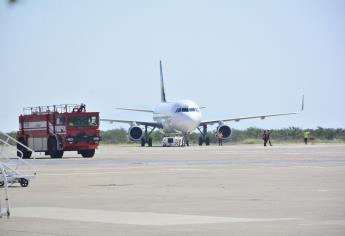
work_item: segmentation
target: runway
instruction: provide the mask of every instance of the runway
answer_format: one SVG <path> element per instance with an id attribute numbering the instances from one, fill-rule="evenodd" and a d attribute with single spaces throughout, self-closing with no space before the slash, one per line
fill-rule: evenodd
<path id="1" fill-rule="evenodd" d="M 236 235 L 345 235 L 345 145 L 279 145 L 271 147 L 265 147 L 257 145 L 240 145 L 174 148 L 101 145 L 93 159 L 82 159 L 75 153 L 66 153 L 63 159 L 51 159 L 43 157 L 30 161 L 37 170 L 37 178 L 33 180 L 27 188 L 12 186 L 9 191 L 12 210 L 11 219 L 0 219 L 0 235 Z"/>

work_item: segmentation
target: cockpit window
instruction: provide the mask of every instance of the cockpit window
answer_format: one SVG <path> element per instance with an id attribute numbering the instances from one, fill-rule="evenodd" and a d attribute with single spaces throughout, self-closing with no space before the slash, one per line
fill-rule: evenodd
<path id="1" fill-rule="evenodd" d="M 184 112 L 200 112 L 199 108 L 177 108 L 175 112 L 175 113 Z"/>

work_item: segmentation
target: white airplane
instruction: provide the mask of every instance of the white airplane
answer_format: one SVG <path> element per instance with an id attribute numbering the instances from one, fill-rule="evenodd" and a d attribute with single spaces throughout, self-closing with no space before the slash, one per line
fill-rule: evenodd
<path id="1" fill-rule="evenodd" d="M 218 124 L 217 131 L 223 133 L 223 139 L 228 139 L 231 135 L 231 128 L 225 122 L 235 121 L 237 122 L 241 120 L 258 118 L 263 119 L 267 117 L 292 115 L 300 113 L 299 112 L 295 112 L 276 114 L 270 114 L 254 116 L 232 118 L 219 120 L 202 120 L 202 116 L 201 109 L 204 107 L 199 107 L 194 101 L 188 100 L 181 100 L 174 102 L 167 102 L 165 95 L 163 75 L 162 67 L 162 63 L 160 60 L 161 97 L 161 103 L 153 110 L 122 108 L 116 108 L 121 110 L 152 113 L 153 115 L 153 122 L 140 121 L 136 120 L 125 120 L 101 119 L 101 121 L 106 121 L 111 123 L 116 122 L 123 123 L 127 123 L 131 126 L 128 131 L 128 136 L 131 141 L 140 141 L 142 146 L 149 145 L 147 146 L 152 146 L 152 138 L 150 138 L 150 134 L 157 128 L 161 129 L 165 133 L 176 133 L 184 135 L 186 145 L 189 146 L 188 138 L 188 134 L 197 128 L 201 134 L 199 138 L 199 143 L 200 147 L 204 142 L 207 147 L 210 143 L 210 139 L 207 135 L 207 126 L 210 125 Z M 303 112 L 304 100 L 304 95 L 302 98 L 302 110 Z M 148 133 L 148 127 L 152 128 Z"/>

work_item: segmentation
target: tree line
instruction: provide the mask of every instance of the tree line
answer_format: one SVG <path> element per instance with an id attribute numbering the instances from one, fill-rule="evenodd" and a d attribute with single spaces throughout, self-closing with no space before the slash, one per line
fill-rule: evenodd
<path id="1" fill-rule="evenodd" d="M 318 127 L 315 129 L 307 129 L 310 133 L 309 137 L 311 141 L 318 142 L 345 142 L 345 129 L 339 128 L 336 129 L 332 128 L 326 128 Z M 235 143 L 244 143 L 249 144 L 260 143 L 262 140 L 262 136 L 264 129 L 253 127 L 251 127 L 244 130 L 232 129 L 232 133 L 231 138 L 226 142 Z M 270 136 L 272 141 L 285 142 L 303 142 L 304 134 L 306 130 L 296 127 L 288 127 L 290 128 L 278 129 L 273 129 Z M 127 130 L 123 129 L 113 129 L 115 130 L 101 131 L 102 143 L 111 144 L 131 143 L 127 137 Z M 165 135 L 158 131 L 154 131 L 151 135 L 153 142 L 157 143 L 161 141 L 164 136 Z M 197 132 L 194 132 L 189 135 L 190 142 L 195 144 L 198 143 L 198 138 L 201 134 Z M 212 144 L 217 142 L 215 135 L 216 131 L 209 131 L 208 135 Z"/>
<path id="2" fill-rule="evenodd" d="M 345 129 L 339 128 L 336 129 L 332 128 L 326 128 L 318 127 L 315 129 L 307 129 L 310 133 L 309 137 L 311 142 L 345 142 Z M 231 143 L 238 143 L 253 144 L 262 142 L 262 136 L 264 129 L 253 127 L 242 130 L 236 129 L 232 129 L 232 134 L 230 139 L 225 142 Z M 304 132 L 306 130 L 296 127 L 288 127 L 290 128 L 278 129 L 272 129 L 270 137 L 273 142 L 302 142 L 304 137 Z M 120 129 L 112 129 L 114 130 L 101 131 L 101 136 L 102 140 L 101 143 L 108 144 L 119 144 L 132 143 L 128 138 L 127 130 L 122 128 Z M 157 143 L 161 142 L 161 141 L 164 136 L 160 131 L 154 131 L 151 135 L 153 142 Z M 194 132 L 189 135 L 190 143 L 197 144 L 200 133 Z M 216 143 L 215 131 L 209 131 L 208 134 L 211 143 Z M 10 132 L 9 135 L 13 137 L 16 137 L 16 132 Z M 0 133 L 0 138 L 5 139 L 5 138 Z"/>

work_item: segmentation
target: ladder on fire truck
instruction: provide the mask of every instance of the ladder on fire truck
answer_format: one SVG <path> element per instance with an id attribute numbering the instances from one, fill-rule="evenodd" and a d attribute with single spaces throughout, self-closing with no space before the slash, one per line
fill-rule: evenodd
<path id="1" fill-rule="evenodd" d="M 33 153 L 36 153 L 28 147 L 19 142 L 15 139 L 7 134 L 0 131 L 1 136 L 0 139 L 0 188 L 4 187 L 4 210 L 1 201 L 0 197 L 0 219 L 4 216 L 10 217 L 10 210 L 8 192 L 8 186 L 18 182 L 23 187 L 27 187 L 30 180 L 34 178 L 36 174 L 36 170 L 31 170 L 31 164 L 24 160 L 23 159 L 23 151 L 17 150 L 17 146 L 20 145 Z M 26 166 L 27 170 L 24 172 L 18 169 L 22 166 Z M 14 153 L 18 153 L 15 156 Z M 27 172 L 32 172 L 31 174 Z M 32 157 L 35 159 L 35 156 Z"/>

